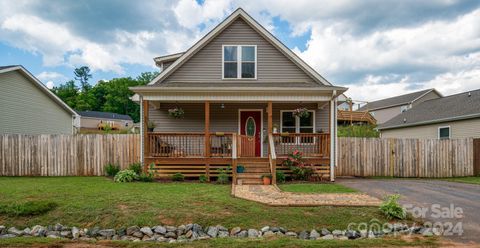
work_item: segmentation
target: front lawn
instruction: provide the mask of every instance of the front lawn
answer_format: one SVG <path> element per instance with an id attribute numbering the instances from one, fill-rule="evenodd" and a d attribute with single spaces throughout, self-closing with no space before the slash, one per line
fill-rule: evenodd
<path id="1" fill-rule="evenodd" d="M 230 185 L 224 185 L 189 183 L 114 183 L 109 178 L 97 177 L 0 177 L 0 202 L 4 205 L 20 205 L 26 202 L 53 202 L 56 207 L 47 213 L 30 216 L 18 216 L 10 214 L 0 214 L 0 221 L 2 225 L 22 227 L 37 225 L 50 225 L 59 222 L 68 226 L 116 228 L 137 225 L 141 226 L 146 225 L 151 226 L 159 224 L 172 225 L 179 225 L 195 222 L 204 226 L 221 224 L 229 228 L 237 226 L 243 227 L 258 228 L 267 225 L 275 225 L 298 231 L 315 228 L 345 229 L 350 222 L 364 222 L 375 218 L 381 221 L 387 221 L 376 207 L 272 207 L 249 201 L 230 197 Z"/>
<path id="2" fill-rule="evenodd" d="M 480 176 L 475 176 L 477 177 L 463 177 L 449 178 L 445 179 L 446 181 L 457 182 L 463 183 L 476 184 L 480 184 Z"/>
<path id="3" fill-rule="evenodd" d="M 435 247 L 439 246 L 439 240 L 435 238 L 427 238 L 417 237 L 406 240 L 398 237 L 392 238 L 378 239 L 348 240 L 303 240 L 287 238 L 255 239 L 235 239 L 231 238 L 213 239 L 206 241 L 196 241 L 189 243 L 173 243 L 175 244 L 141 242 L 135 243 L 124 241 L 98 241 L 94 243 L 84 242 L 85 246 L 93 248 L 97 247 L 101 248 L 108 247 L 181 247 L 185 248 L 200 247 L 229 247 L 233 248 L 264 247 L 411 247 L 415 246 L 426 247 Z M 73 241 L 62 239 L 36 238 L 27 237 L 20 237 L 22 238 L 0 239 L 0 247 L 62 247 L 67 244 L 75 243 Z"/>
<path id="4" fill-rule="evenodd" d="M 291 184 L 278 184 L 279 188 L 284 191 L 288 192 L 309 193 L 354 193 L 359 192 L 354 189 L 339 184 L 329 183 L 293 183 Z"/>

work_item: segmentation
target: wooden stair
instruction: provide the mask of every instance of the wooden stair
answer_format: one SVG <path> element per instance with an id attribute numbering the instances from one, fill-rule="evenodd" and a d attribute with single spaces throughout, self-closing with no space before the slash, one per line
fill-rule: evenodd
<path id="1" fill-rule="evenodd" d="M 245 171 L 242 173 L 237 173 L 237 184 L 250 185 L 259 185 L 263 184 L 263 180 L 262 180 L 261 176 L 266 174 L 270 174 L 270 166 L 268 160 L 264 161 L 265 160 L 252 160 L 250 161 L 241 161 L 243 162 L 238 164 L 241 165 L 245 167 Z"/>

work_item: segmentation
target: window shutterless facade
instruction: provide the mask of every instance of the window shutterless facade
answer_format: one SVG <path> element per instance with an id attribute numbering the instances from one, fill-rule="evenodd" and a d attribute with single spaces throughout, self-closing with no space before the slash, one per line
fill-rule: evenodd
<path id="1" fill-rule="evenodd" d="M 314 133 L 315 125 L 315 111 L 308 110 L 310 114 L 308 117 L 304 117 L 300 118 L 293 115 L 293 111 L 287 110 L 282 110 L 280 114 L 281 122 L 281 133 Z M 312 143 L 312 140 L 308 138 L 303 138 L 301 139 L 285 141 L 283 142 L 294 143 Z"/>
<path id="2" fill-rule="evenodd" d="M 222 79 L 256 79 L 257 75 L 257 49 L 256 45 L 222 45 Z"/>
<path id="3" fill-rule="evenodd" d="M 438 130 L 438 138 L 441 139 L 450 139 L 451 134 L 450 133 L 450 126 L 445 126 L 443 127 L 439 127 Z"/>

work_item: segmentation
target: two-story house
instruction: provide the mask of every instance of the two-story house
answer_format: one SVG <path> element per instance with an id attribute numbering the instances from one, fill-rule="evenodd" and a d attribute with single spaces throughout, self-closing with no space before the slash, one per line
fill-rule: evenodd
<path id="1" fill-rule="evenodd" d="M 142 161 L 147 166 L 152 164 L 157 177 L 164 177 L 179 172 L 190 178 L 205 175 L 209 178 L 219 175 L 218 169 L 232 165 L 233 183 L 253 184 L 260 183 L 260 176 L 270 173 L 275 184 L 276 169 L 285 170 L 280 164 L 286 156 L 296 150 L 301 151 L 308 163 L 315 164 L 317 173 L 334 180 L 336 129 L 336 98 L 344 92 L 347 88 L 334 86 L 301 59 L 242 9 L 238 9 L 185 52 L 155 58 L 156 64 L 162 68 L 161 73 L 146 86 L 132 87 L 142 107 Z M 244 173 L 237 173 L 237 167 L 240 163 L 245 169 Z"/>
<path id="2" fill-rule="evenodd" d="M 368 111 L 377 120 L 377 124 L 382 124 L 406 111 L 411 108 L 418 104 L 428 100 L 433 99 L 441 98 L 442 96 L 439 92 L 434 89 L 427 89 L 407 94 L 397 96 L 376 101 L 370 102 L 360 108 L 359 107 L 359 111 Z"/>

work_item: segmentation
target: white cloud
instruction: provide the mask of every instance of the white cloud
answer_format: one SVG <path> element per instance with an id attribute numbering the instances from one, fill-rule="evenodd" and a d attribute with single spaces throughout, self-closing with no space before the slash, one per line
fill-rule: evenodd
<path id="1" fill-rule="evenodd" d="M 64 81 L 68 79 L 65 75 L 62 74 L 57 72 L 44 71 L 39 74 L 35 76 L 42 81 L 46 81 L 51 80 L 59 82 L 60 81 Z"/>
<path id="2" fill-rule="evenodd" d="M 53 89 L 54 85 L 55 86 L 53 82 L 52 81 L 48 81 L 46 84 L 46 87 L 49 89 Z"/>

